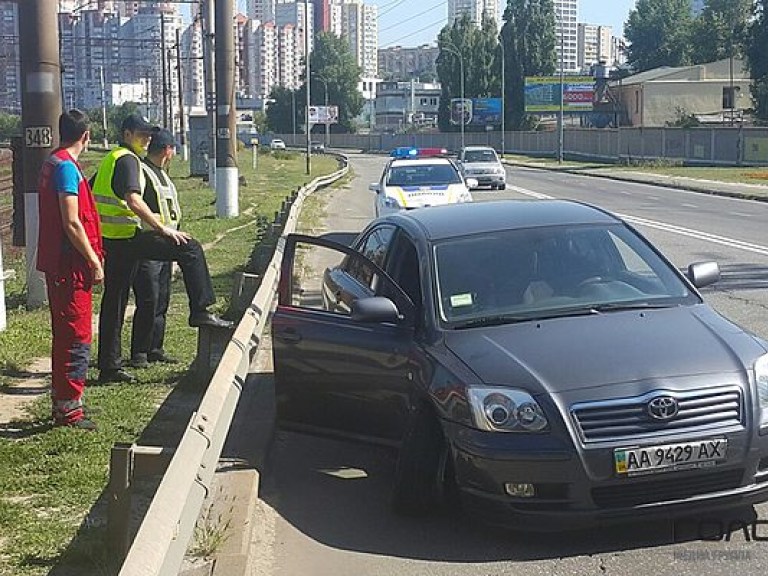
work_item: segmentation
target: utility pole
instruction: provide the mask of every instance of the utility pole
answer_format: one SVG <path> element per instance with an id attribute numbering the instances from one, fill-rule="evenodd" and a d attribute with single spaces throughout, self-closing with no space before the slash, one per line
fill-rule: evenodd
<path id="1" fill-rule="evenodd" d="M 208 170 L 209 174 L 208 183 L 211 188 L 216 190 L 216 170 L 217 148 L 216 125 L 216 100 L 214 54 L 214 39 L 215 17 L 214 0 L 205 0 L 205 10 L 203 20 L 203 33 L 204 39 L 203 46 L 206 100 L 206 107 L 209 123 Z"/>
<path id="2" fill-rule="evenodd" d="M 306 131 L 306 174 L 311 175 L 311 137 L 310 108 L 310 89 L 311 81 L 310 58 L 310 54 L 309 7 L 310 5 L 309 0 L 305 0 L 304 19 L 304 37 L 305 59 L 305 74 L 306 96 L 306 107 L 305 111 Z"/>
<path id="3" fill-rule="evenodd" d="M 166 45 L 165 22 L 165 15 L 161 8 L 159 13 L 160 17 L 160 33 L 161 37 L 160 41 L 161 47 L 161 69 L 163 116 L 163 127 L 167 129 L 168 127 L 168 81 L 166 63 Z"/>
<path id="4" fill-rule="evenodd" d="M 565 32 L 563 19 L 561 13 L 560 18 L 560 47 L 559 70 L 559 89 L 560 93 L 559 102 L 558 127 L 558 143 L 557 160 L 559 164 L 562 164 L 564 154 L 563 150 L 564 144 L 564 104 L 563 100 L 564 96 L 564 32 Z"/>
<path id="5" fill-rule="evenodd" d="M 18 3 L 19 23 L 19 43 L 21 58 L 22 109 L 22 125 L 24 136 L 23 165 L 26 261 L 27 269 L 27 308 L 39 308 L 45 302 L 46 292 L 43 277 L 36 269 L 39 222 L 38 193 L 38 178 L 42 165 L 59 140 L 58 120 L 62 110 L 61 93 L 61 81 L 56 4 L 47 0 L 26 0 Z"/>
<path id="6" fill-rule="evenodd" d="M 505 56 L 504 35 L 499 35 L 499 43 L 501 50 L 501 156 L 503 159 L 505 152 L 505 112 L 506 114 L 505 105 Z"/>
<path id="7" fill-rule="evenodd" d="M 100 66 L 99 69 L 101 96 L 102 123 L 103 139 L 103 146 L 106 150 L 109 146 L 107 132 L 108 127 L 107 125 L 106 102 L 106 95 L 105 86 L 104 71 L 103 66 Z"/>
<path id="8" fill-rule="evenodd" d="M 176 67 L 177 75 L 178 97 L 180 142 L 182 150 L 182 156 L 184 161 L 188 161 L 188 151 L 186 143 L 186 130 L 184 109 L 183 102 L 183 78 L 181 54 L 181 30 L 177 27 L 176 34 Z"/>
<path id="9" fill-rule="evenodd" d="M 237 151 L 235 139 L 236 130 L 235 89 L 235 45 L 233 21 L 234 13 L 234 0 L 216 0 L 216 63 L 217 67 L 216 84 L 217 139 L 216 170 L 216 208 L 218 218 L 231 218 L 239 215 L 238 200 L 238 180 Z"/>

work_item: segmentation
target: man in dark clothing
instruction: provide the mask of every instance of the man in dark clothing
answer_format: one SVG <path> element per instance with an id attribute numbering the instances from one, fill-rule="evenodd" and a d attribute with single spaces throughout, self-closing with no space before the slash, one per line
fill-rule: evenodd
<path id="1" fill-rule="evenodd" d="M 72 110 L 61 115 L 59 121 L 61 146 L 53 151 L 42 167 L 39 188 L 39 212 L 40 218 L 37 269 L 45 273 L 52 323 L 52 412 L 54 425 L 94 430 L 96 425 L 84 415 L 82 402 L 92 338 L 92 287 L 102 282 L 104 275 L 102 264 L 102 243 L 98 216 L 91 190 L 78 163 L 79 156 L 88 147 L 89 133 L 87 116 L 79 110 Z"/>
<path id="2" fill-rule="evenodd" d="M 149 260 L 139 260 L 133 285 L 136 307 L 133 317 L 131 343 L 131 366 L 142 368 L 153 362 L 176 363 L 174 359 L 166 354 L 163 347 L 166 323 L 166 316 L 169 305 L 172 273 L 172 263 L 167 261 Z M 175 140 L 171 132 L 165 129 L 154 130 L 148 149 L 148 153 L 141 167 L 147 180 L 143 197 L 148 206 L 163 224 L 178 230 L 181 219 L 181 211 L 175 186 L 166 171 L 169 164 L 176 152 Z"/>
<path id="3" fill-rule="evenodd" d="M 182 272 L 190 306 L 189 325 L 195 327 L 206 325 L 230 329 L 231 325 L 206 309 L 216 301 L 205 256 L 200 244 L 188 234 L 165 225 L 158 219 L 142 198 L 147 183 L 138 154 L 143 154 L 147 147 L 154 127 L 137 114 L 126 117 L 121 127 L 121 143 L 102 160 L 95 178 L 93 191 L 100 219 L 106 253 L 104 290 L 99 317 L 99 347 L 98 354 L 99 380 L 103 382 L 114 381 L 133 382 L 136 378 L 122 368 L 121 351 L 121 334 L 130 288 L 134 278 L 138 260 L 150 258 L 157 260 L 178 262 Z"/>

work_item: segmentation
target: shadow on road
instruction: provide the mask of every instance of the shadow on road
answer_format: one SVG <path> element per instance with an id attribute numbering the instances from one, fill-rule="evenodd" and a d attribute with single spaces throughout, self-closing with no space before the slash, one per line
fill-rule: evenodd
<path id="1" fill-rule="evenodd" d="M 390 511 L 388 499 L 396 457 L 388 450 L 327 439 L 316 438 L 280 430 L 276 435 L 261 496 L 283 519 L 312 540 L 336 549 L 428 561 L 461 563 L 542 560 L 655 547 L 699 538 L 696 529 L 686 529 L 675 538 L 672 520 L 658 520 L 579 531 L 554 533 L 528 533 L 491 527 L 469 520 L 464 514 L 446 512 L 426 518 L 402 518 Z M 717 521 L 709 525 L 712 531 L 717 525 L 728 526 L 735 520 L 750 523 L 755 517 L 754 509 L 748 508 L 715 516 Z M 736 534 L 734 540 L 743 542 L 743 536 Z"/>

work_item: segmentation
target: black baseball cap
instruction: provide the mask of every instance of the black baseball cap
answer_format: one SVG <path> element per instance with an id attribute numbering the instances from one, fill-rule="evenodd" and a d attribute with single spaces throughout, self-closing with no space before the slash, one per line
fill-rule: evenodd
<path id="1" fill-rule="evenodd" d="M 176 142 L 172 133 L 166 129 L 157 127 L 153 130 L 151 139 L 148 147 L 148 151 L 153 152 L 158 151 L 168 146 L 176 147 Z"/>
<path id="2" fill-rule="evenodd" d="M 128 130 L 134 132 L 138 132 L 151 133 L 156 127 L 140 115 L 135 113 L 126 117 L 121 124 L 121 132 Z"/>

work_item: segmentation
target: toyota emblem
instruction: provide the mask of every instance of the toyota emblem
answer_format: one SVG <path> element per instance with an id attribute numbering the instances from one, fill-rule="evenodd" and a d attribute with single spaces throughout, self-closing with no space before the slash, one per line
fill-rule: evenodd
<path id="1" fill-rule="evenodd" d="M 647 405 L 647 411 L 651 418 L 662 421 L 666 421 L 675 417 L 680 409 L 677 401 L 675 398 L 668 396 L 659 396 L 649 401 Z"/>

